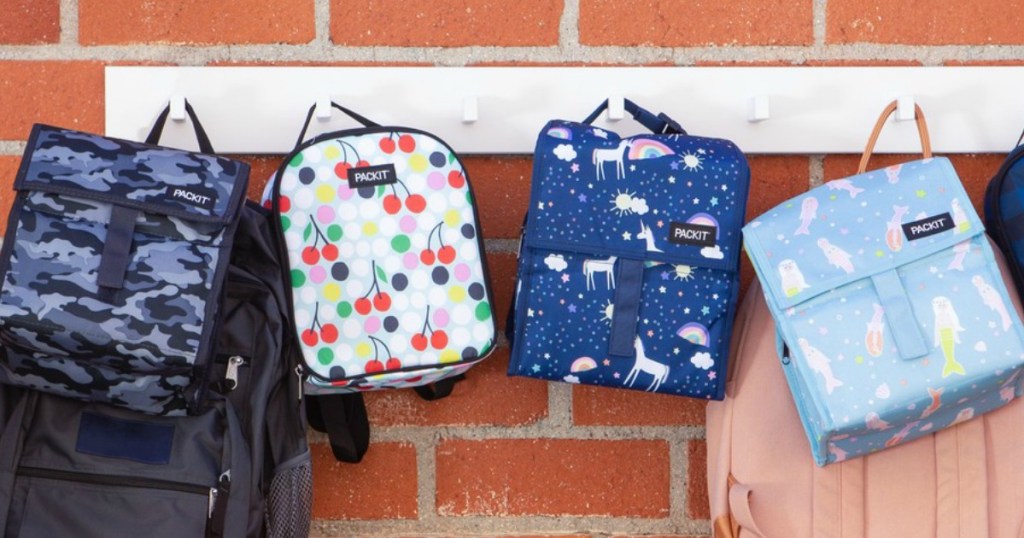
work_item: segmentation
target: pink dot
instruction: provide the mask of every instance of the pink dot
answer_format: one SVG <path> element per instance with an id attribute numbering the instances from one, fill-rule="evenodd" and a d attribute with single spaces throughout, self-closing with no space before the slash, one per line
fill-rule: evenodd
<path id="1" fill-rule="evenodd" d="M 340 183 L 337 191 L 337 195 L 340 199 L 345 200 L 350 199 L 353 195 L 355 191 L 349 188 L 347 182 Z"/>
<path id="2" fill-rule="evenodd" d="M 417 223 L 415 218 L 409 215 L 407 215 L 402 217 L 399 224 L 400 228 L 404 233 L 408 234 L 413 232 L 416 228 Z"/>
<path id="3" fill-rule="evenodd" d="M 365 331 L 369 334 L 374 334 L 380 329 L 381 325 L 380 319 L 376 316 L 371 316 L 366 319 L 364 326 Z"/>
<path id="4" fill-rule="evenodd" d="M 313 266 L 310 271 L 310 280 L 315 283 L 321 283 L 325 280 L 327 275 L 326 271 L 323 267 L 319 266 Z"/>
<path id="5" fill-rule="evenodd" d="M 446 184 L 445 177 L 439 172 L 433 172 L 428 176 L 427 181 L 428 185 L 431 189 L 438 190 L 444 188 Z"/>
<path id="6" fill-rule="evenodd" d="M 317 209 L 317 216 L 318 220 L 322 223 L 330 223 L 334 221 L 335 217 L 335 212 L 333 208 L 329 206 L 325 205 L 321 206 Z"/>
<path id="7" fill-rule="evenodd" d="M 403 265 L 408 269 L 415 269 L 419 263 L 419 259 L 417 255 L 411 252 L 407 252 L 403 257 Z"/>
<path id="8" fill-rule="evenodd" d="M 449 320 L 449 316 L 447 311 L 443 308 L 439 308 L 434 312 L 432 321 L 435 329 L 440 329 L 445 328 L 448 324 Z"/>
<path id="9" fill-rule="evenodd" d="M 471 275 L 471 271 L 468 265 L 464 263 L 460 263 L 455 267 L 454 272 L 456 279 L 461 282 L 464 282 L 469 279 Z"/>

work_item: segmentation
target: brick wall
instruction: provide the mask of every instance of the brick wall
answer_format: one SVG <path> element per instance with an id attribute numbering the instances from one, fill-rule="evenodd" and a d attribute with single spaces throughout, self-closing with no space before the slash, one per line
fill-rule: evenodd
<path id="1" fill-rule="evenodd" d="M 43 122 L 103 132 L 103 65 L 118 64 L 216 65 L 238 63 L 490 65 L 503 64 L 766 65 L 999 64 L 1024 62 L 1023 10 L 1013 2 L 866 2 L 862 0 L 537 0 L 523 1 L 465 0 L 236 0 L 228 3 L 197 0 L 0 0 L 0 180 L 10 183 L 31 122 Z M 315 536 L 434 536 L 617 535 L 701 536 L 710 533 L 705 492 L 704 408 L 700 402 L 655 395 L 547 383 L 504 376 L 509 351 L 504 345 L 447 400 L 426 404 L 407 392 L 369 395 L 368 402 L 375 435 L 367 461 L 357 466 L 334 463 L 321 437 L 315 437 Z M 507 310 L 514 275 L 514 234 L 526 205 L 530 166 L 529 157 L 470 157 L 467 164 L 480 199 L 500 318 Z M 748 214 L 754 215 L 824 179 L 853 173 L 857 161 L 849 155 L 752 156 L 753 186 Z M 1002 158 L 996 154 L 953 157 L 975 203 Z M 273 157 L 250 158 L 260 184 L 277 164 Z M 8 186 L 0 186 L 0 209 L 5 215 L 11 198 Z M 878 156 L 875 165 L 898 161 L 901 156 Z M 753 275 L 744 264 L 744 283 Z"/>

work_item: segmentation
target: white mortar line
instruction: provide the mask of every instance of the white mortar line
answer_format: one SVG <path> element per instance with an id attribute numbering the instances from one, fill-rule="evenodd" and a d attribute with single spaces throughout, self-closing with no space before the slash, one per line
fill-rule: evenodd
<path id="1" fill-rule="evenodd" d="M 580 14 L 579 5 L 579 0 L 563 0 L 564 4 L 563 12 L 559 24 L 559 42 L 562 49 L 566 50 L 580 47 L 579 34 L 579 18 Z"/>
<path id="2" fill-rule="evenodd" d="M 330 6 L 331 0 L 314 0 L 315 26 L 315 37 L 313 43 L 317 44 L 323 47 L 327 47 L 331 46 L 330 26 L 331 21 L 330 12 Z"/>
<path id="3" fill-rule="evenodd" d="M 78 0 L 60 0 L 59 15 L 59 43 L 66 46 L 77 46 L 79 38 L 79 17 Z M 4 56 L 0 53 L 0 57 Z"/>
<path id="4" fill-rule="evenodd" d="M 827 30 L 827 0 L 813 0 L 813 43 L 817 46 L 823 46 L 826 44 Z"/>
<path id="5" fill-rule="evenodd" d="M 814 187 L 820 185 L 825 181 L 824 174 L 824 163 L 825 155 L 811 155 L 809 158 L 809 187 Z"/>

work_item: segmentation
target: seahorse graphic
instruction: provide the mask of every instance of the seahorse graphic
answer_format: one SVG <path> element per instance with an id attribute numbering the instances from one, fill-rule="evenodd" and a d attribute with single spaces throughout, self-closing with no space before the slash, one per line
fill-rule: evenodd
<path id="1" fill-rule="evenodd" d="M 865 337 L 865 345 L 868 353 L 872 356 L 877 357 L 881 355 L 884 349 L 884 338 L 883 334 L 885 325 L 883 321 L 884 310 L 880 304 L 873 304 L 873 315 L 871 319 L 867 324 L 867 329 Z"/>
<path id="2" fill-rule="evenodd" d="M 893 206 L 893 217 L 887 222 L 886 238 L 886 242 L 889 249 L 894 252 L 899 252 L 902 248 L 904 240 L 904 235 L 901 227 L 903 218 L 909 210 L 909 206 Z"/>
<path id="3" fill-rule="evenodd" d="M 801 221 L 800 225 L 794 233 L 794 235 L 808 235 L 810 225 L 816 217 L 816 213 L 818 206 L 818 202 L 816 198 L 812 197 L 808 197 L 803 200 L 799 217 Z"/>
<path id="4" fill-rule="evenodd" d="M 967 375 L 962 365 L 955 358 L 955 344 L 960 343 L 959 333 L 965 330 L 961 325 L 952 304 L 948 298 L 943 296 L 937 296 L 932 299 L 932 304 L 934 319 L 934 346 L 940 347 L 945 358 L 942 374 L 943 379 L 953 374 Z"/>
<path id="5" fill-rule="evenodd" d="M 854 268 L 851 259 L 851 255 L 840 248 L 832 244 L 826 238 L 818 238 L 817 245 L 822 251 L 830 265 L 840 268 L 847 274 L 854 273 Z"/>

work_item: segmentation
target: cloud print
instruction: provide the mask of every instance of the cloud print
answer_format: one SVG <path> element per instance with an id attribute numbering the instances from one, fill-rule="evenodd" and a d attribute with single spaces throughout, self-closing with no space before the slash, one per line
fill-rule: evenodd
<path id="1" fill-rule="evenodd" d="M 704 370 L 708 370 L 714 365 L 714 361 L 708 352 L 699 352 L 691 357 L 690 362 L 695 366 Z"/>
<path id="2" fill-rule="evenodd" d="M 563 378 L 563 380 L 568 383 L 578 384 L 580 383 L 580 379 L 578 376 L 572 375 L 568 375 Z"/>
<path id="3" fill-rule="evenodd" d="M 646 200 L 642 198 L 631 198 L 630 209 L 635 213 L 639 215 L 645 215 L 649 210 Z"/>
<path id="4" fill-rule="evenodd" d="M 559 159 L 566 161 L 572 161 L 577 157 L 577 153 L 571 144 L 561 144 L 556 146 L 553 152 Z"/>
<path id="5" fill-rule="evenodd" d="M 567 263 L 562 255 L 557 255 L 551 254 L 544 259 L 545 265 L 550 269 L 554 271 L 560 272 L 564 271 L 567 267 Z"/>
<path id="6" fill-rule="evenodd" d="M 701 249 L 700 254 L 704 257 L 719 260 L 724 258 L 724 254 L 721 250 L 718 245 L 711 247 L 705 247 Z"/>

